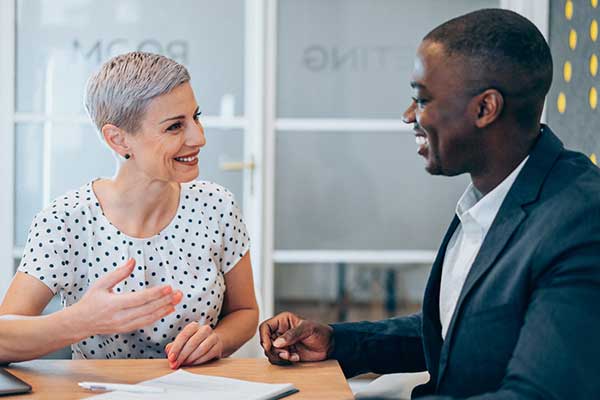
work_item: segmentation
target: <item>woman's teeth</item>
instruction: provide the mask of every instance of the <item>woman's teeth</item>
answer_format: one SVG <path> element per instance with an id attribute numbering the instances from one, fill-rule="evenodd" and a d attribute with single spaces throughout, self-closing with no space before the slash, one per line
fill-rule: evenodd
<path id="1" fill-rule="evenodd" d="M 197 159 L 197 156 L 192 156 L 190 157 L 176 157 L 175 160 L 181 162 L 191 162 Z"/>

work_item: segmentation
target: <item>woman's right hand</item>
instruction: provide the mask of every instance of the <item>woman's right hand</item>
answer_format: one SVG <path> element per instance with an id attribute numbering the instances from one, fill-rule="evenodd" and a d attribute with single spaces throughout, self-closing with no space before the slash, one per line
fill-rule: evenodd
<path id="1" fill-rule="evenodd" d="M 86 333 L 85 337 L 97 334 L 111 334 L 129 332 L 146 326 L 166 316 L 175 310 L 174 306 L 180 302 L 183 296 L 182 291 L 173 291 L 170 285 L 158 286 L 136 292 L 117 294 L 112 291 L 113 287 L 131 274 L 135 266 L 135 259 L 129 259 L 125 264 L 97 280 L 87 291 L 80 301 L 70 307 L 74 321 L 81 331 Z"/>

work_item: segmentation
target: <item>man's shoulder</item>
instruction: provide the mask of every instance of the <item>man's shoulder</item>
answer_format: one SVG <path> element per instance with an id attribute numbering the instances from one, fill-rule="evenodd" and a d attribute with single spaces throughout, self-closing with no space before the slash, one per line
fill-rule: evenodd
<path id="1" fill-rule="evenodd" d="M 554 201 L 561 202 L 562 206 L 571 208 L 575 205 L 585 205 L 600 204 L 600 173 L 600 169 L 595 165 L 591 161 L 588 157 L 579 152 L 568 150 L 563 150 L 548 175 L 541 194 L 541 199 L 546 196 L 553 197 Z"/>

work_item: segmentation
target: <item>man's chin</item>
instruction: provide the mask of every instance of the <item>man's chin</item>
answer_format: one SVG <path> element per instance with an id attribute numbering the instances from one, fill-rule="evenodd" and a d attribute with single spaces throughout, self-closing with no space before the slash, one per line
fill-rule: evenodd
<path id="1" fill-rule="evenodd" d="M 428 163 L 425 167 L 426 172 L 427 172 L 431 175 L 445 175 L 443 171 L 439 166 L 440 165 L 432 164 Z"/>

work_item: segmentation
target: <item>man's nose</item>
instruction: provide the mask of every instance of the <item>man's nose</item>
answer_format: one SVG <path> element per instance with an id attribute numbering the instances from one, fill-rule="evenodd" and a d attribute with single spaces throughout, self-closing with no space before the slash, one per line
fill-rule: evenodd
<path id="1" fill-rule="evenodd" d="M 408 124 L 416 122 L 415 114 L 416 104 L 413 100 L 408 108 L 405 111 L 402 116 L 402 120 L 403 122 Z"/>

